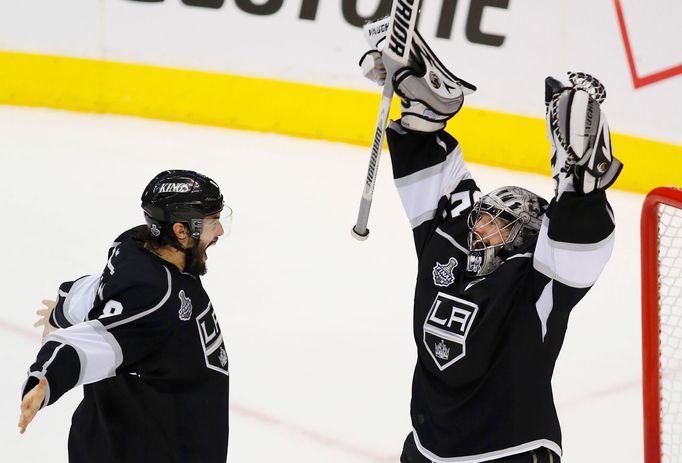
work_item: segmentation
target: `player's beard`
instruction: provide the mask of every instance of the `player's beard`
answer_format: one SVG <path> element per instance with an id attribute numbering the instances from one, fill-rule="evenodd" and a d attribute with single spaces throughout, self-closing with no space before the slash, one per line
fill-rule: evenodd
<path id="1" fill-rule="evenodd" d="M 201 245 L 200 240 L 195 239 L 193 245 L 185 249 L 185 272 L 195 276 L 202 276 L 206 274 L 207 268 L 205 263 L 202 258 L 203 252 L 200 248 Z"/>

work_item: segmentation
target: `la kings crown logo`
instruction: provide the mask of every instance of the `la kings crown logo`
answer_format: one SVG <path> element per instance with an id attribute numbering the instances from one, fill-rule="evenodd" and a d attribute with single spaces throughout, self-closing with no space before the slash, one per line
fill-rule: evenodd
<path id="1" fill-rule="evenodd" d="M 466 341 L 469 331 L 478 311 L 478 306 L 471 302 L 439 292 L 427 315 L 423 329 L 423 339 L 424 345 L 438 367 L 442 371 L 466 356 Z"/>

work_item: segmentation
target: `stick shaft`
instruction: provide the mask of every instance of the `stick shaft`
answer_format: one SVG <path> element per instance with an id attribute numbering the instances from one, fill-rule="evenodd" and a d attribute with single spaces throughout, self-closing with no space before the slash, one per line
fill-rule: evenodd
<path id="1" fill-rule="evenodd" d="M 354 229 L 357 234 L 362 235 L 367 235 L 367 227 L 379 165 L 380 157 L 382 150 L 384 137 L 390 109 L 393 92 L 392 84 L 389 82 L 387 76 L 387 81 L 384 87 L 372 145 L 367 173 L 362 195 L 360 203 L 358 215 Z"/>
<path id="2" fill-rule="evenodd" d="M 366 239 L 369 232 L 367 227 L 373 196 L 386 127 L 388 120 L 393 92 L 392 80 L 393 74 L 388 74 L 386 78 L 373 139 L 368 169 L 356 223 L 353 229 L 353 236 L 359 239 Z M 388 42 L 383 51 L 384 56 L 402 65 L 408 64 L 412 39 L 416 25 L 419 8 L 420 0 L 394 0 L 390 17 Z"/>

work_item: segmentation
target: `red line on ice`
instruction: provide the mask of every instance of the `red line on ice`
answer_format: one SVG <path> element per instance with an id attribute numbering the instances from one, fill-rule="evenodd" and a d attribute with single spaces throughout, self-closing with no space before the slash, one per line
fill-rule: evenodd
<path id="1" fill-rule="evenodd" d="M 231 403 L 230 408 L 231 411 L 265 425 L 278 428 L 289 433 L 295 434 L 310 440 L 321 446 L 329 448 L 376 463 L 386 463 L 398 461 L 398 456 L 388 456 L 380 455 L 369 450 L 361 448 L 332 436 L 292 423 L 284 421 L 273 416 L 262 412 L 239 404 Z M 24 328 L 13 323 L 0 319 L 0 329 L 29 340 L 35 341 L 36 349 L 39 344 L 40 340 L 40 329 L 37 328 L 31 329 Z"/>
<path id="2" fill-rule="evenodd" d="M 28 329 L 0 319 L 0 328 L 14 334 L 37 341 L 37 346 L 40 340 L 40 335 L 41 331 L 37 328 L 32 329 Z"/>
<path id="3" fill-rule="evenodd" d="M 383 456 L 366 449 L 360 448 L 349 443 L 328 435 L 288 422 L 279 419 L 256 410 L 237 404 L 230 404 L 230 410 L 264 424 L 280 428 L 286 431 L 314 441 L 318 444 L 330 448 L 374 462 L 381 463 L 395 462 L 399 459 L 399 455 L 391 456 Z"/>

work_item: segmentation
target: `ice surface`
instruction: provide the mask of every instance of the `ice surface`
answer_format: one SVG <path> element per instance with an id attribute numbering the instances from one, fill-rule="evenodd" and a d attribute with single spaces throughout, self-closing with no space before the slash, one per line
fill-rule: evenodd
<path id="1" fill-rule="evenodd" d="M 17 430 L 20 387 L 39 347 L 39 330 L 32 327 L 41 298 L 54 297 L 59 282 L 102 270 L 108 246 L 120 231 L 143 221 L 138 199 L 148 180 L 161 170 L 172 168 L 195 169 L 217 180 L 234 212 L 233 234 L 209 249 L 209 272 L 203 281 L 217 310 L 230 356 L 231 392 L 231 426 L 229 462 L 280 461 L 358 463 L 397 462 L 404 437 L 410 429 L 408 412 L 410 384 L 415 352 L 411 330 L 411 309 L 416 262 L 409 228 L 391 181 L 388 155 L 383 158 L 370 221 L 371 237 L 365 243 L 352 240 L 349 231 L 355 220 L 368 159 L 368 149 L 326 142 L 130 118 L 0 106 L 0 145 L 4 263 L 1 268 L 0 361 L 4 369 L 0 382 L 0 462 L 67 462 L 66 444 L 71 415 L 82 394 L 76 389 L 39 414 L 23 436 Z M 640 380 L 639 249 L 639 213 L 643 196 L 614 190 L 610 195 L 619 225 L 614 256 L 597 284 L 574 311 L 554 379 L 556 400 L 563 426 L 565 463 L 606 461 L 635 462 L 642 461 Z M 470 169 L 484 191 L 505 184 L 517 184 L 550 196 L 550 178 L 471 164 Z"/>

